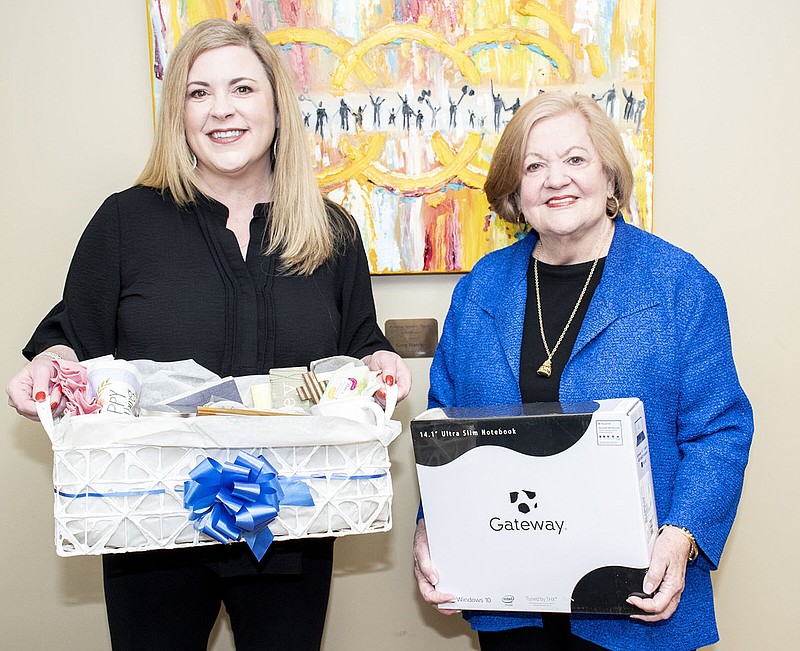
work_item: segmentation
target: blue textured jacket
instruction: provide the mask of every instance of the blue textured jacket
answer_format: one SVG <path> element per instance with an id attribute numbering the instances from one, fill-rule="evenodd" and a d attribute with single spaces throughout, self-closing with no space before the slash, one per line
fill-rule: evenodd
<path id="1" fill-rule="evenodd" d="M 717 642 L 710 571 L 716 568 L 738 507 L 753 429 L 752 409 L 739 383 L 732 356 L 728 320 L 723 296 L 717 281 L 693 256 L 619 219 L 600 283 L 594 294 L 559 386 L 562 402 L 637 396 L 644 402 L 659 522 L 684 526 L 694 533 L 701 549 L 701 557 L 687 568 L 685 589 L 677 611 L 667 622 L 643 623 L 625 617 L 572 615 L 573 633 L 614 651 L 687 650 Z M 519 367 L 527 289 L 526 272 L 537 237 L 533 232 L 522 241 L 484 257 L 457 285 L 431 370 L 430 406 L 484 406 L 520 403 Z M 498 630 L 542 623 L 537 614 L 473 612 L 464 614 L 476 630 Z"/>

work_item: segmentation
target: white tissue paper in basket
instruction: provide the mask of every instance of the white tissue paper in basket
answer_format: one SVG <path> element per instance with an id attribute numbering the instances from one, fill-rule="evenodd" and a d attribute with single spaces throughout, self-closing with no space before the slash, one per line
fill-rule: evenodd
<path id="1" fill-rule="evenodd" d="M 400 433 L 400 422 L 388 421 L 385 427 L 372 427 L 342 418 L 311 416 L 211 416 L 184 418 L 165 416 L 139 418 L 109 415 L 64 417 L 50 432 L 54 449 L 55 535 L 57 554 L 64 556 L 126 552 L 216 544 L 214 540 L 195 530 L 183 503 L 183 488 L 191 470 L 208 457 L 220 462 L 233 461 L 241 450 L 265 458 L 282 477 L 301 481 L 308 486 L 315 506 L 283 506 L 269 527 L 277 540 L 304 537 L 339 536 L 390 530 L 392 489 L 387 445 Z"/>

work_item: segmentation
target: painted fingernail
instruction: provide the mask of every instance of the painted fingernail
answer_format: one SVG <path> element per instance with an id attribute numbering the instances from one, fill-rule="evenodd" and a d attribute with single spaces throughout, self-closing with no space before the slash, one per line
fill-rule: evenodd
<path id="1" fill-rule="evenodd" d="M 34 397 L 36 402 L 41 402 L 46 400 L 46 394 L 44 391 L 40 391 L 36 393 Z"/>
<path id="2" fill-rule="evenodd" d="M 58 401 L 53 401 L 50 406 L 51 410 L 54 410 L 58 405 L 59 404 Z"/>
<path id="3" fill-rule="evenodd" d="M 391 375 L 386 375 L 385 380 L 386 385 L 390 387 L 394 385 L 394 377 Z"/>
<path id="4" fill-rule="evenodd" d="M 382 390 L 378 390 L 376 393 L 377 396 L 384 399 L 386 398 L 386 393 Z"/>

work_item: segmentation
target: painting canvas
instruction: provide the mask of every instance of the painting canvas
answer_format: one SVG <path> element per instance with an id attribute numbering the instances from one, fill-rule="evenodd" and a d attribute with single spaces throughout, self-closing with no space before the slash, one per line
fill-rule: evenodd
<path id="1" fill-rule="evenodd" d="M 591 95 L 618 125 L 635 173 L 636 185 L 628 220 L 644 229 L 651 229 L 653 182 L 653 127 L 655 0 L 272 0 L 147 0 L 151 42 L 154 103 L 158 101 L 161 79 L 170 54 L 182 33 L 204 18 L 221 17 L 255 24 L 280 51 L 293 75 L 320 188 L 352 213 L 362 231 L 372 273 L 467 272 L 481 256 L 522 236 L 517 227 L 497 218 L 491 211 L 481 188 L 502 129 L 521 104 L 539 92 L 557 89 Z"/>

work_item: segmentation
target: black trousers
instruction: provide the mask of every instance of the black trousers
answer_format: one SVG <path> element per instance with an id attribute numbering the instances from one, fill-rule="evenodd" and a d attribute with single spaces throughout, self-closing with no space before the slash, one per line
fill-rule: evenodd
<path id="1" fill-rule="evenodd" d="M 272 544 L 278 549 L 260 564 L 253 560 L 248 547 L 243 544 L 148 552 L 106 555 L 103 559 L 105 596 L 112 644 L 114 651 L 203 651 L 207 649 L 209 636 L 223 603 L 229 617 L 237 651 L 318 651 L 321 644 L 331 580 L 333 551 L 333 539 L 305 539 Z"/>
<path id="2" fill-rule="evenodd" d="M 543 628 L 530 626 L 493 632 L 483 631 L 478 632 L 481 651 L 601 651 L 605 648 L 578 637 L 571 633 L 569 615 L 557 613 L 544 613 L 543 617 Z"/>

